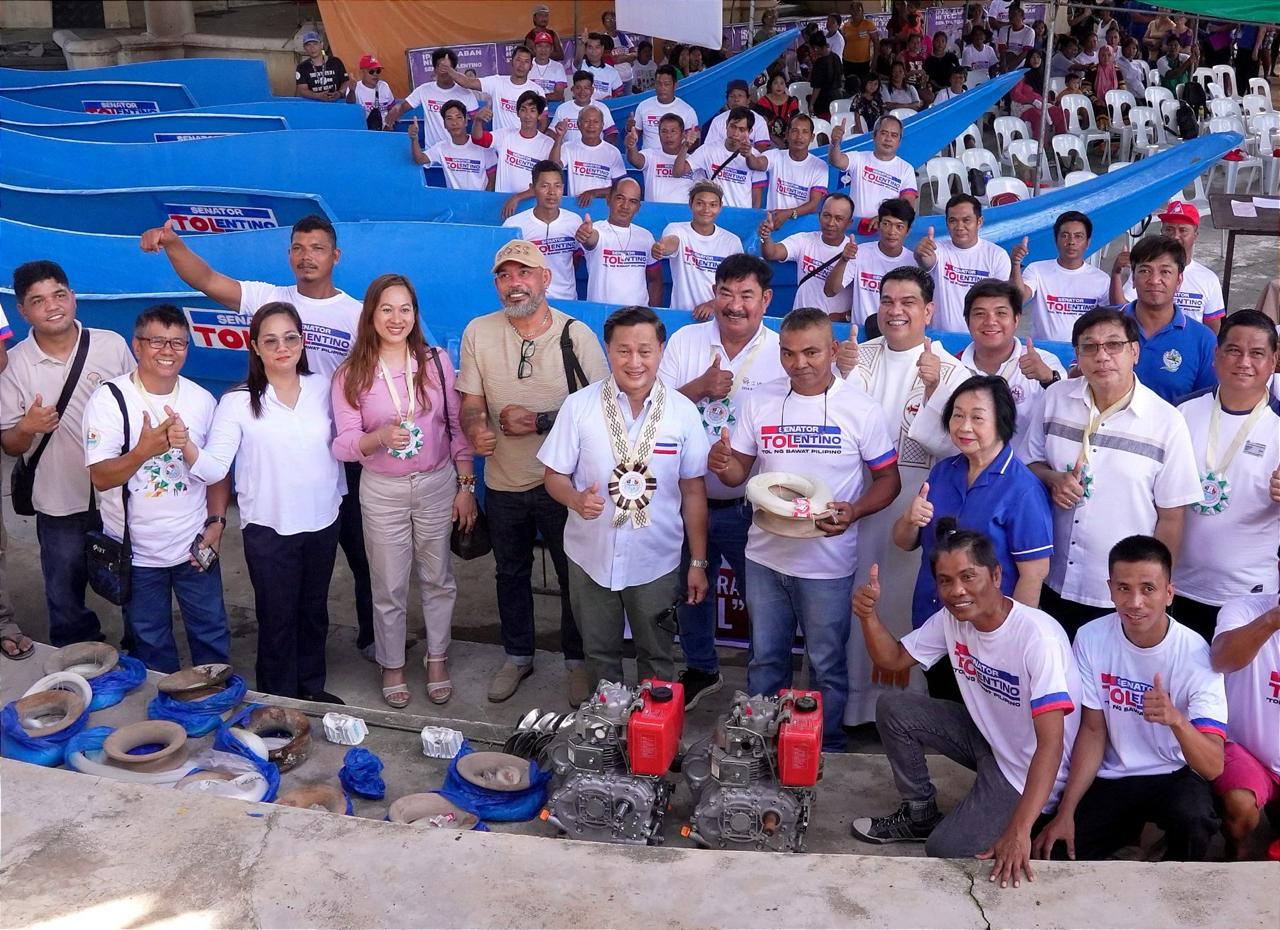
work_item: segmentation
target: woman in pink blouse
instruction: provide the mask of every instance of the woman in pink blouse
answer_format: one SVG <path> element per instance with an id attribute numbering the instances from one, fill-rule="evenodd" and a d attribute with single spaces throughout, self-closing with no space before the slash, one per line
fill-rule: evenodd
<path id="1" fill-rule="evenodd" d="M 454 522 L 469 530 L 476 518 L 473 454 L 458 423 L 459 402 L 451 362 L 439 349 L 428 348 L 421 329 L 417 296 L 407 277 L 389 273 L 376 278 L 367 289 L 352 352 L 333 377 L 332 396 L 336 433 L 332 451 L 339 460 L 362 463 L 361 505 L 373 590 L 376 658 L 382 669 L 383 697 L 390 706 L 401 709 L 411 701 L 405 677 L 406 622 L 410 569 L 417 569 L 427 638 L 427 688 L 430 701 L 442 705 L 453 695 L 446 662 L 457 590 L 450 563 L 450 534 Z"/>

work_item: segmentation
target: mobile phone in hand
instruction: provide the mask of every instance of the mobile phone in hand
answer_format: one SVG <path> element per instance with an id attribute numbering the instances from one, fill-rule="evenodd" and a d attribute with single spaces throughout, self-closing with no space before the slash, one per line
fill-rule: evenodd
<path id="1" fill-rule="evenodd" d="M 190 548 L 190 553 L 200 571 L 208 571 L 218 562 L 218 553 L 211 547 L 204 544 L 204 537 L 202 533 L 197 535 Z"/>

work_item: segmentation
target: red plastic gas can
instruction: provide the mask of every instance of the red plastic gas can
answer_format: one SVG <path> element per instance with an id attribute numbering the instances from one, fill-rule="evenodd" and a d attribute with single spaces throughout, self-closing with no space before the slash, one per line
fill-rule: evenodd
<path id="1" fill-rule="evenodd" d="M 819 775 L 823 734 L 821 696 L 819 692 L 786 689 L 778 693 L 785 709 L 789 709 L 791 716 L 780 725 L 778 733 L 778 765 L 780 784 L 790 787 L 810 787 L 816 784 Z"/>
<path id="2" fill-rule="evenodd" d="M 668 771 L 678 751 L 684 723 L 684 703 L 683 686 L 679 683 L 645 680 L 650 686 L 642 695 L 643 708 L 632 713 L 627 724 L 628 750 L 632 772 L 639 775 L 662 776 Z"/>

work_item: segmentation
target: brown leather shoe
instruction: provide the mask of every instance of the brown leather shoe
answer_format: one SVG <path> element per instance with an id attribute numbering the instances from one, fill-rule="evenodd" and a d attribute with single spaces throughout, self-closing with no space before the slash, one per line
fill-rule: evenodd
<path id="1" fill-rule="evenodd" d="M 509 661 L 500 668 L 491 681 L 488 692 L 488 701 L 496 703 L 506 701 L 515 694 L 521 681 L 533 673 L 533 664 L 519 665 Z"/>
<path id="2" fill-rule="evenodd" d="M 567 668 L 567 695 L 570 706 L 576 709 L 586 702 L 591 695 L 593 684 L 590 679 L 585 665 L 581 663 Z"/>

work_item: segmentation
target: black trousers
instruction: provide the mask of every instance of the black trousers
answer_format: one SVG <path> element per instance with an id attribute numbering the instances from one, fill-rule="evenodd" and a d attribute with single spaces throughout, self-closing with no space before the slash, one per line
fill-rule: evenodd
<path id="1" fill-rule="evenodd" d="M 1096 607 L 1065 599 L 1046 584 L 1042 585 L 1039 609 L 1047 613 L 1056 619 L 1068 634 L 1069 639 L 1073 642 L 1078 629 L 1090 621 L 1114 612 L 1114 606 Z"/>
<path id="2" fill-rule="evenodd" d="M 352 573 L 358 627 L 357 648 L 363 648 L 374 642 L 372 596 L 369 564 L 365 549 L 362 517 L 359 496 L 360 479 L 363 468 L 357 463 L 344 463 L 348 492 L 342 499 L 339 512 L 338 540 Z"/>
<path id="3" fill-rule="evenodd" d="M 296 698 L 324 692 L 326 673 L 325 650 L 329 623 L 327 603 L 339 536 L 340 519 L 322 530 L 282 536 L 269 527 L 247 524 L 242 531 L 246 562 L 254 589 L 258 626 L 258 643 L 254 682 L 258 691 Z"/>
<path id="4" fill-rule="evenodd" d="M 1195 631 L 1211 645 L 1220 607 L 1206 604 L 1176 593 L 1169 612 L 1177 621 Z"/>
<path id="5" fill-rule="evenodd" d="M 1096 778 L 1078 805 L 1075 817 L 1075 852 L 1078 860 L 1105 859 L 1122 847 L 1133 842 L 1147 823 L 1152 823 L 1165 832 L 1165 861 L 1204 861 L 1210 843 L 1220 830 L 1220 822 L 1215 809 L 1210 784 L 1187 765 L 1173 773 L 1112 779 Z"/>
<path id="6" fill-rule="evenodd" d="M 845 95 L 851 97 L 861 93 L 862 85 L 871 70 L 871 65 L 870 61 L 858 63 L 842 61 L 845 84 Z"/>

